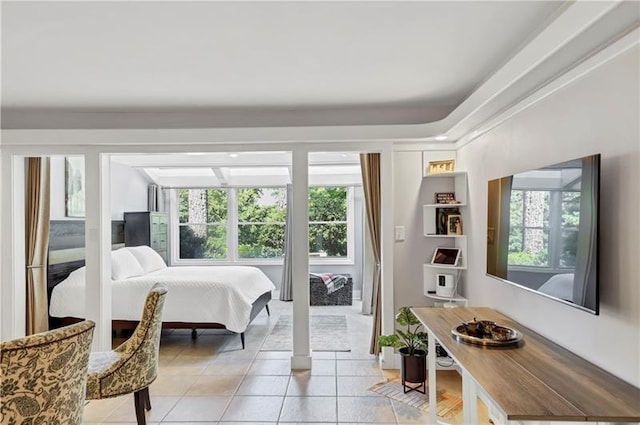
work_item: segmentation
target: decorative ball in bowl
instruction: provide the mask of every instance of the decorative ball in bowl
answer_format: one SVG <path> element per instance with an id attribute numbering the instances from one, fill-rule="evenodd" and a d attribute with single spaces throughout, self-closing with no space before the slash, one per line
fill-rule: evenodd
<path id="1" fill-rule="evenodd" d="M 463 322 L 464 328 L 467 334 L 478 338 L 491 337 L 491 332 L 496 326 L 495 322 L 486 320 L 478 320 L 474 317 L 473 321 Z"/>
<path id="2" fill-rule="evenodd" d="M 500 326 L 495 326 L 491 331 L 491 338 L 497 341 L 507 341 L 512 339 L 513 337 L 513 333 L 511 329 Z"/>

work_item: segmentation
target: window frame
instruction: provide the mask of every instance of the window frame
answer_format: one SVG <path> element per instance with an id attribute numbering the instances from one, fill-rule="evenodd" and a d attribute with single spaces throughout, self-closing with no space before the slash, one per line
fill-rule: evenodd
<path id="1" fill-rule="evenodd" d="M 209 262 L 214 262 L 217 264 L 228 262 L 230 254 L 229 235 L 229 209 L 231 192 L 228 188 L 212 187 L 210 188 L 178 188 L 170 190 L 170 204 L 171 208 L 169 213 L 170 223 L 174 223 L 170 227 L 170 252 L 171 264 L 196 265 L 200 264 L 204 261 Z M 190 258 L 180 258 L 180 227 L 190 225 L 189 222 L 185 223 L 180 223 L 179 210 L 179 191 L 185 189 L 222 190 L 226 192 L 227 198 L 227 216 L 225 222 L 203 223 L 192 223 L 192 225 L 219 226 L 226 226 L 226 257 L 218 259 Z"/>
<path id="2" fill-rule="evenodd" d="M 285 257 L 271 258 L 239 258 L 238 247 L 238 241 L 239 233 L 238 228 L 239 222 L 237 190 L 254 188 L 267 189 L 286 189 L 286 186 L 253 186 L 214 187 L 202 188 L 194 187 L 174 188 L 170 190 L 170 209 L 169 213 L 170 221 L 170 264 L 177 265 L 282 265 Z M 183 259 L 179 257 L 179 247 L 180 243 L 179 234 L 179 200 L 178 191 L 184 189 L 222 189 L 227 191 L 227 217 L 226 226 L 227 259 Z M 311 187 L 347 187 L 347 257 L 309 257 L 309 265 L 355 265 L 355 185 L 348 185 L 332 184 L 330 185 L 315 185 Z"/>
<path id="3" fill-rule="evenodd" d="M 282 189 L 286 192 L 286 186 L 245 186 L 243 187 L 234 187 L 232 191 L 234 192 L 233 199 L 234 204 L 230 207 L 233 209 L 232 226 L 234 227 L 232 240 L 234 245 L 233 260 L 235 263 L 246 264 L 261 264 L 270 265 L 283 263 L 285 257 L 263 258 L 240 258 L 239 253 L 239 226 L 241 223 L 239 219 L 239 209 L 237 191 L 244 189 Z M 263 224 L 267 225 L 272 224 L 283 224 L 286 228 L 286 216 L 284 222 L 242 222 L 242 223 L 255 224 Z"/>

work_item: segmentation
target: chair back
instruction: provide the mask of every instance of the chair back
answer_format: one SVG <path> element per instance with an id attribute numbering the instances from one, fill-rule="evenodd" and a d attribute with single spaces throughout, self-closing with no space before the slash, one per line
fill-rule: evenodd
<path id="1" fill-rule="evenodd" d="M 156 379 L 158 372 L 160 338 L 162 327 L 162 316 L 167 289 L 163 284 L 156 283 L 147 295 L 141 320 L 130 338 L 114 350 L 121 358 L 116 368 L 111 370 L 101 377 L 99 393 L 101 397 L 109 397 L 137 391 L 147 387 Z M 94 394 L 95 390 L 91 387 L 87 393 Z M 90 383 L 92 386 L 94 380 L 90 379 Z"/>
<path id="2" fill-rule="evenodd" d="M 95 324 L 91 321 L 86 320 L 76 324 L 14 340 L 4 342 L 0 344 L 0 421 L 1 425 L 12 424 L 63 424 L 82 425 L 88 364 Z"/>

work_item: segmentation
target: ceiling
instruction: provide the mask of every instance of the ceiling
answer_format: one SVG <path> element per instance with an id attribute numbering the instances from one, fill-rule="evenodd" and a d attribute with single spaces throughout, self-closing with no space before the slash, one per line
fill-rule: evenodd
<path id="1" fill-rule="evenodd" d="M 11 116 L 18 120 L 29 111 L 41 111 L 39 125 L 47 128 L 79 126 L 83 123 L 47 121 L 47 113 L 62 111 L 81 112 L 81 121 L 93 113 L 134 116 L 141 123 L 147 114 L 171 112 L 184 114 L 182 123 L 163 122 L 165 126 L 226 127 L 382 124 L 415 124 L 442 120 L 539 32 L 565 7 L 563 2 L 189 2 L 2 2 L 2 96 L 3 128 L 12 128 Z"/>
<path id="2" fill-rule="evenodd" d="M 329 142 L 352 142 L 342 150 L 372 142 L 452 148 L 463 146 L 516 110 L 533 105 L 544 91 L 557 90 L 556 83 L 568 84 L 636 43 L 640 24 L 640 1 L 449 1 L 392 1 L 186 2 L 141 0 L 120 2 L 69 1 L 0 1 L 2 25 L 1 129 L 3 147 L 30 144 L 73 145 L 174 145 L 179 150 L 216 150 L 220 144 L 263 144 L 318 143 L 321 148 Z"/>

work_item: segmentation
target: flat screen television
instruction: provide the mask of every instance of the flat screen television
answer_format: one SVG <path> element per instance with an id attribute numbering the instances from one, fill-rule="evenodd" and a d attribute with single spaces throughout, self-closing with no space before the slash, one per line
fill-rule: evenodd
<path id="1" fill-rule="evenodd" d="M 599 291 L 598 264 L 600 155 L 596 154 L 488 181 L 487 262 L 487 275 L 597 315 L 599 311 Z"/>

